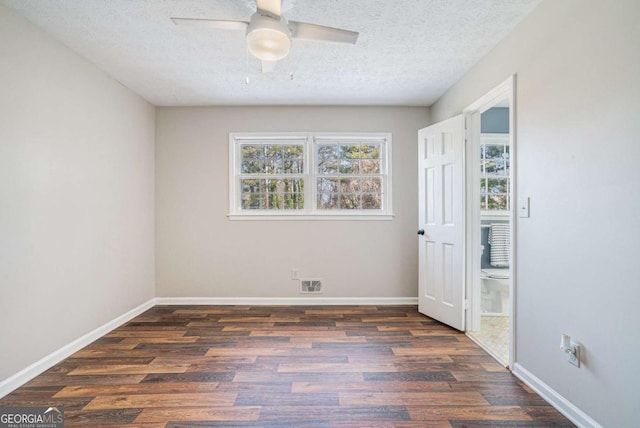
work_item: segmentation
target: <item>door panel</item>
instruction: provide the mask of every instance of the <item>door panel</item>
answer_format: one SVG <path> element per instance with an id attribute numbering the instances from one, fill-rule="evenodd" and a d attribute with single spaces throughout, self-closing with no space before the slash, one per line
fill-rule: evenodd
<path id="1" fill-rule="evenodd" d="M 443 295 L 442 302 L 443 304 L 453 306 L 454 304 L 454 257 L 455 259 L 454 250 L 454 246 L 450 244 L 443 244 Z"/>
<path id="2" fill-rule="evenodd" d="M 434 225 L 435 223 L 435 173 L 434 168 L 427 168 L 425 171 L 425 190 L 426 206 L 424 211 L 426 214 L 424 221 L 425 224 Z"/>
<path id="3" fill-rule="evenodd" d="M 453 165 L 449 163 L 442 166 L 443 171 L 442 175 L 443 179 L 443 225 L 453 225 L 454 219 L 453 220 L 454 208 L 454 195 L 455 197 L 453 178 Z"/>
<path id="4" fill-rule="evenodd" d="M 419 131 L 419 229 L 424 230 L 424 235 L 419 235 L 419 311 L 431 317 L 460 330 L 464 329 L 464 210 L 463 116 L 458 116 Z"/>
<path id="5" fill-rule="evenodd" d="M 425 239 L 420 245 L 424 248 L 423 257 L 421 260 L 421 267 L 425 264 L 424 275 L 426 277 L 421 279 L 421 283 L 424 282 L 424 297 L 430 299 L 435 300 L 436 296 L 435 283 L 435 244 Z"/>

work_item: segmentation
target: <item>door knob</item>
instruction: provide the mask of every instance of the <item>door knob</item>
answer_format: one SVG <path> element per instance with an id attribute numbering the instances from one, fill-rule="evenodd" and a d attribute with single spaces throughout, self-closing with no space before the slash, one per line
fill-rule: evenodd
<path id="1" fill-rule="evenodd" d="M 417 234 L 420 235 L 424 236 L 425 232 L 423 229 L 419 229 L 421 230 L 418 230 Z"/>

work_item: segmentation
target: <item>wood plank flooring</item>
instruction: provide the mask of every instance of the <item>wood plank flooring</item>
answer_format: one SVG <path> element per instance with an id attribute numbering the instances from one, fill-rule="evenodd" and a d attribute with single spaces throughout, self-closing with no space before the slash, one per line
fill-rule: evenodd
<path id="1" fill-rule="evenodd" d="M 570 427 L 575 426 L 497 363 L 464 335 L 418 313 L 414 306 L 156 306 L 73 355 L 0 400 L 0 406 L 64 406 L 66 426 L 179 427 L 223 426 L 228 427 L 446 427 Z"/>

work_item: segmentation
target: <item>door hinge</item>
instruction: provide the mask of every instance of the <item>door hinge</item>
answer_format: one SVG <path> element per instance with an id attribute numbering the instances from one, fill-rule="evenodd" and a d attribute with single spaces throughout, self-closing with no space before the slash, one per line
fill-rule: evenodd
<path id="1" fill-rule="evenodd" d="M 466 310 L 470 310 L 470 301 L 469 299 L 465 299 L 464 302 L 464 309 Z"/>

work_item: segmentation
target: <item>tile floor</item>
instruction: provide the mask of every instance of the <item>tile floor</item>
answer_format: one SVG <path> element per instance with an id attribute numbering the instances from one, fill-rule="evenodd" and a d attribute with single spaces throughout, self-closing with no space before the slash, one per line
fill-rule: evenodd
<path id="1" fill-rule="evenodd" d="M 495 357 L 507 367 L 509 360 L 509 316 L 482 315 L 481 320 L 481 330 L 476 332 L 469 332 L 471 336 L 488 348 Z"/>

